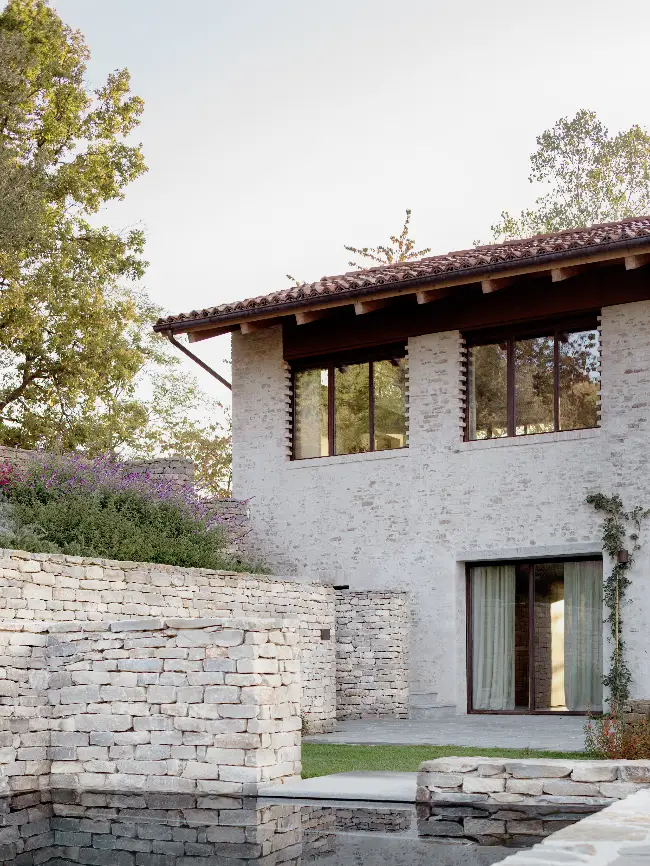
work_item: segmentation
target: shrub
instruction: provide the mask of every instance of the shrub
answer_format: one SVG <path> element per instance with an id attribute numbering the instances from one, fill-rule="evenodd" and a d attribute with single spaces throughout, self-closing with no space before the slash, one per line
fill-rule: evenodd
<path id="1" fill-rule="evenodd" d="M 13 531 L 0 536 L 0 545 L 47 552 L 56 551 L 74 555 L 217 569 L 247 570 L 246 564 L 226 552 L 227 536 L 221 518 L 210 513 L 208 504 L 197 496 L 192 486 L 134 471 L 125 464 L 106 458 L 87 460 L 74 456 L 41 459 L 21 473 L 2 473 L 2 494 L 11 507 Z"/>
<path id="2" fill-rule="evenodd" d="M 599 759 L 626 760 L 650 759 L 650 725 L 646 719 L 634 720 L 613 713 L 599 718 L 590 718 L 585 727 L 586 742 L 585 740 L 586 751 Z"/>

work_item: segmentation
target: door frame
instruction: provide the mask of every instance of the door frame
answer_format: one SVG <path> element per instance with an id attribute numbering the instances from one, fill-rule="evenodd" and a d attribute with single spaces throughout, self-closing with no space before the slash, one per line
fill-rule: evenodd
<path id="1" fill-rule="evenodd" d="M 535 685 L 534 622 L 535 583 L 532 568 L 537 564 L 553 562 L 602 561 L 602 555 L 594 554 L 571 555 L 530 558 L 467 561 L 465 565 L 465 608 L 466 630 L 466 674 L 467 714 L 502 715 L 586 716 L 587 712 L 566 710 L 534 709 L 534 689 Z M 530 566 L 529 583 L 529 644 L 530 648 L 528 661 L 529 677 L 529 705 L 527 709 L 504 710 L 477 710 L 472 707 L 473 678 L 473 642 L 471 625 L 472 615 L 472 599 L 470 571 L 474 567 L 493 566 L 499 564 L 524 564 Z"/>

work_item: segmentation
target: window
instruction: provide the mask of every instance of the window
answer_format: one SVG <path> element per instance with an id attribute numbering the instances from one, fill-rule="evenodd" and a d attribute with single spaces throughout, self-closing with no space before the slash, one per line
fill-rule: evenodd
<path id="1" fill-rule="evenodd" d="M 295 364 L 293 371 L 294 418 L 293 445 L 293 458 L 297 459 L 395 449 L 407 446 L 406 392 L 407 358 L 404 344 L 354 354 L 337 356 Z"/>
<path id="2" fill-rule="evenodd" d="M 512 333 L 484 339 L 468 339 L 467 423 L 466 439 L 474 440 L 598 427 L 599 363 L 599 340 L 595 320 L 591 328 L 587 322 L 564 328 L 552 328 L 535 333 Z"/>
<path id="3" fill-rule="evenodd" d="M 601 712 L 603 700 L 603 589 L 602 561 L 593 557 L 562 561 L 556 560 L 475 564 L 468 567 L 468 613 L 467 624 L 469 672 L 468 707 L 473 712 Z"/>

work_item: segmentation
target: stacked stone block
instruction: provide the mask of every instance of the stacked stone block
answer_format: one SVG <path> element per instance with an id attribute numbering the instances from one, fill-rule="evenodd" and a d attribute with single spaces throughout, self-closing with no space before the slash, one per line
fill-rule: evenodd
<path id="1" fill-rule="evenodd" d="M 103 623 L 51 623 L 27 628 L 12 622 L 0 636 L 11 684 L 2 705 L 6 727 L 0 774 L 3 792 L 38 788 L 194 792 L 217 795 L 254 795 L 258 786 L 300 776 L 300 696 L 298 632 L 292 621 L 265 619 L 149 619 Z"/>
<path id="2" fill-rule="evenodd" d="M 337 594 L 336 621 L 337 719 L 384 718 L 407 718 L 409 710 L 409 690 L 408 667 L 410 628 L 408 594 L 384 591 L 360 592 L 342 591 Z"/>
<path id="3" fill-rule="evenodd" d="M 650 786 L 650 761 L 598 761 L 546 759 L 512 760 L 449 757 L 425 762 L 419 768 L 417 784 L 417 802 L 427 804 L 499 804 L 535 806 L 548 805 L 594 806 L 599 808 Z"/>
<path id="4" fill-rule="evenodd" d="M 147 616 L 162 617 L 275 617 L 296 619 L 300 626 L 302 689 L 302 711 L 312 731 L 317 732 L 332 729 L 336 716 L 334 631 L 335 627 L 335 593 L 332 587 L 312 582 L 230 572 L 49 554 L 37 554 L 0 549 L 0 619 L 18 621 L 96 621 Z M 330 639 L 323 640 L 323 631 L 330 633 Z"/>

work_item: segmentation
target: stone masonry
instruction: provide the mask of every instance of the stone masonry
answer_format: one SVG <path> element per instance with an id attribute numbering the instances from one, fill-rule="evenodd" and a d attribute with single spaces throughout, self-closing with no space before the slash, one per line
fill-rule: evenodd
<path id="1" fill-rule="evenodd" d="M 256 794 L 259 784 L 293 779 L 300 774 L 300 706 L 299 635 L 295 622 L 277 619 L 229 619 L 145 618 L 110 622 L 0 623 L 0 648 L 5 679 L 1 680 L 3 743 L 0 755 L 0 793 L 39 789 L 149 791 L 243 796 Z"/>
<path id="2" fill-rule="evenodd" d="M 302 712 L 312 732 L 331 730 L 336 716 L 335 668 L 335 592 L 332 587 L 317 583 L 265 576 L 163 565 L 0 550 L 0 619 L 22 622 L 37 620 L 96 622 L 135 617 L 278 617 L 299 620 L 301 642 Z M 322 639 L 328 629 L 331 637 Z"/>
<path id="3" fill-rule="evenodd" d="M 274 568 L 285 573 L 309 575 L 359 591 L 405 590 L 411 595 L 412 625 L 409 679 L 413 714 L 467 711 L 466 661 L 465 566 L 467 562 L 553 556 L 601 554 L 601 517 L 584 501 L 588 492 L 620 493 L 627 507 L 649 506 L 650 442 L 650 302 L 643 301 L 602 308 L 601 397 L 601 428 L 471 442 L 462 441 L 464 358 L 462 335 L 457 331 L 427 334 L 408 339 L 409 389 L 409 447 L 397 450 L 290 461 L 288 450 L 290 392 L 280 326 L 247 335 L 233 334 L 233 496 L 249 500 L 252 526 L 246 544 Z M 631 575 L 630 603 L 626 616 L 628 659 L 633 675 L 632 698 L 650 696 L 650 667 L 647 663 L 648 644 L 650 547 L 645 529 Z"/>
<path id="4" fill-rule="evenodd" d="M 404 593 L 382 592 L 359 592 L 341 591 L 337 593 L 336 618 L 337 719 L 386 718 L 407 718 L 409 710 L 408 668 L 409 616 L 408 596 Z"/>
<path id="5" fill-rule="evenodd" d="M 500 804 L 536 806 L 541 805 L 580 805 L 601 807 L 650 786 L 650 761 L 599 761 L 539 759 L 515 760 L 474 757 L 470 758 L 448 757 L 424 762 L 419 768 L 416 799 L 419 804 Z"/>

